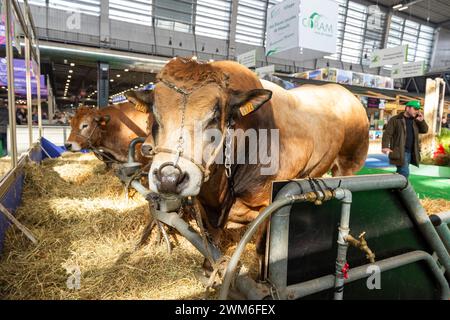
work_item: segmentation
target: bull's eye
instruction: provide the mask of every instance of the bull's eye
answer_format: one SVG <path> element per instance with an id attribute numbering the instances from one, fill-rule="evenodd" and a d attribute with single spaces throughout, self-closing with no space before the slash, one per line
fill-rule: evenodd
<path id="1" fill-rule="evenodd" d="M 82 129 L 86 129 L 88 126 L 88 124 L 83 124 L 81 128 Z"/>
<path id="2" fill-rule="evenodd" d="M 156 144 L 157 140 L 159 127 L 159 125 L 157 121 L 155 121 L 152 126 L 151 131 L 153 138 Z"/>
<path id="3" fill-rule="evenodd" d="M 217 105 L 214 108 L 213 113 L 214 111 L 212 120 L 216 122 L 218 122 L 220 120 L 220 116 L 221 112 L 220 113 L 220 108 L 219 104 L 215 104 Z"/>

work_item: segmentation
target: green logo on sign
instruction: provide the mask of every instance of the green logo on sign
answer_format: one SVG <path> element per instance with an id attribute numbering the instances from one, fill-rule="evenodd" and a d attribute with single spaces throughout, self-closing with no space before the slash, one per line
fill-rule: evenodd
<path id="1" fill-rule="evenodd" d="M 329 23 L 327 23 L 326 18 L 326 17 L 316 12 L 313 12 L 308 18 L 304 18 L 302 21 L 304 27 L 308 28 L 321 35 L 332 36 L 333 34 L 333 25 Z"/>
<path id="2" fill-rule="evenodd" d="M 375 56 L 371 57 L 371 62 L 375 63 L 378 62 L 380 57 L 377 55 L 373 55 Z"/>
<path id="3" fill-rule="evenodd" d="M 267 52 L 266 56 L 270 56 L 274 54 L 278 51 L 278 48 L 274 48 L 276 49 L 272 49 Z"/>

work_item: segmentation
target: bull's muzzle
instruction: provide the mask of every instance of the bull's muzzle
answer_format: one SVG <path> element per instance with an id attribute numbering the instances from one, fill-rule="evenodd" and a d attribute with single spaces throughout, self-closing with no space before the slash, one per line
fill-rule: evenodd
<path id="1" fill-rule="evenodd" d="M 186 186 L 189 180 L 189 175 L 181 170 L 181 168 L 177 165 L 175 165 L 171 162 L 164 162 L 159 168 L 154 170 L 152 174 L 157 188 L 159 193 L 175 194 L 176 195 L 180 194 L 184 186 Z"/>

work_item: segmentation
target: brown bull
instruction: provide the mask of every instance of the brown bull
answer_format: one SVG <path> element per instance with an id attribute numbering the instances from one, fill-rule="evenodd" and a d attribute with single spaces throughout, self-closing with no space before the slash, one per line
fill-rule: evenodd
<path id="1" fill-rule="evenodd" d="M 154 121 L 152 115 L 148 110 L 148 106 L 152 102 L 147 98 L 152 96 L 145 92 L 129 92 L 127 95 L 129 102 L 122 103 L 115 106 L 110 106 L 100 109 L 81 107 L 78 109 L 71 121 L 71 133 L 65 145 L 68 150 L 73 151 L 79 151 L 82 149 L 91 149 L 102 150 L 102 154 L 106 154 L 105 161 L 114 160 L 120 162 L 127 162 L 128 148 L 131 141 L 137 137 L 147 137 Z M 137 145 L 136 160 L 140 162 L 147 163 L 148 159 L 142 157 L 140 150 L 140 145 Z"/>
<path id="2" fill-rule="evenodd" d="M 176 194 L 182 197 L 196 196 L 205 212 L 209 223 L 216 228 L 223 228 L 226 223 L 244 225 L 252 221 L 269 203 L 271 181 L 307 177 L 319 177 L 331 170 L 333 175 L 351 175 L 363 166 L 368 150 L 368 119 L 364 108 L 351 92 L 339 85 L 331 84 L 320 86 L 309 85 L 287 91 L 274 84 L 257 78 L 254 73 L 236 62 L 226 61 L 202 63 L 192 60 L 178 58 L 170 61 L 161 71 L 154 92 L 153 112 L 156 120 L 153 133 L 143 145 L 144 153 L 152 149 L 153 161 L 149 174 L 149 187 L 154 192 Z M 258 139 L 234 144 L 232 152 L 242 159 L 249 159 L 257 154 L 258 163 L 233 163 L 229 167 L 226 154 L 230 152 L 229 139 L 224 137 L 231 130 L 254 133 Z M 257 148 L 266 132 L 269 149 L 263 157 Z M 208 143 L 207 130 L 223 134 L 214 144 Z M 276 163 L 267 161 L 268 154 Z M 199 143 L 197 136 L 205 139 Z"/>

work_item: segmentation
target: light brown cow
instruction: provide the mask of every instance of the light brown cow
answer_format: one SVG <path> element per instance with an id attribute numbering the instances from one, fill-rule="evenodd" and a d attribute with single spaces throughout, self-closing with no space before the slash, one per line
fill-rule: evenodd
<path id="1" fill-rule="evenodd" d="M 177 194 L 181 197 L 196 196 L 206 213 L 208 221 L 216 228 L 223 228 L 227 222 L 244 225 L 252 221 L 269 203 L 271 181 L 307 177 L 319 177 L 331 170 L 334 175 L 351 175 L 362 167 L 367 155 L 369 140 L 368 133 L 369 125 L 364 107 L 351 92 L 336 83 L 319 86 L 309 85 L 287 91 L 274 84 L 257 78 L 254 73 L 236 62 L 224 61 L 201 63 L 194 60 L 178 58 L 170 61 L 161 71 L 154 92 L 153 111 L 155 118 L 154 136 L 144 143 L 143 151 L 153 149 L 153 161 L 149 174 L 149 187 L 153 192 Z M 202 162 L 196 162 L 198 151 L 221 158 L 223 139 L 214 148 L 204 142 L 200 147 L 195 137 L 199 130 L 214 129 L 225 135 L 229 119 L 233 129 L 255 130 L 259 139 L 264 133 L 264 129 L 275 129 L 273 136 L 278 132 L 280 140 L 270 144 L 272 156 L 280 161 L 274 172 L 264 175 L 260 169 L 267 167 L 260 162 L 256 164 L 232 164 L 232 180 L 227 178 L 224 164 L 208 163 L 208 156 L 204 157 Z M 256 152 L 248 142 L 244 144 L 235 143 L 234 153 L 249 156 Z M 177 157 L 178 149 L 183 152 Z M 279 150 L 279 159 L 275 156 Z M 231 180 L 235 188 L 230 187 Z"/>
<path id="2" fill-rule="evenodd" d="M 73 151 L 79 151 L 82 149 L 100 149 L 118 162 L 127 162 L 128 148 L 131 141 L 137 137 L 147 137 L 152 126 L 153 122 L 152 114 L 143 107 L 152 102 L 145 99 L 146 93 L 137 94 L 133 92 L 128 94 L 128 99 L 134 103 L 128 102 L 122 103 L 115 106 L 109 106 L 101 109 L 82 107 L 78 108 L 76 113 L 71 120 L 71 133 L 65 145 L 68 150 Z M 148 159 L 141 156 L 140 144 L 138 144 L 135 157 L 138 162 L 148 163 Z"/>

